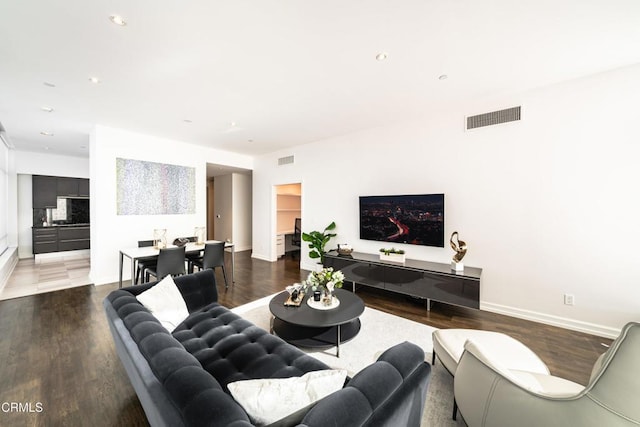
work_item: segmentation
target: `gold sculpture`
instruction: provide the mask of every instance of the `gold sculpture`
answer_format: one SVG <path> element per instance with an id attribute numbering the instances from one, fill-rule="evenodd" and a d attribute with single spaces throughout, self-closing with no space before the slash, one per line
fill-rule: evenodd
<path id="1" fill-rule="evenodd" d="M 453 257 L 453 263 L 460 263 L 465 255 L 467 250 L 466 243 L 458 238 L 458 232 L 454 231 L 451 236 L 450 240 L 450 244 L 452 248 L 456 253 Z M 453 241 L 455 236 L 456 242 Z"/>

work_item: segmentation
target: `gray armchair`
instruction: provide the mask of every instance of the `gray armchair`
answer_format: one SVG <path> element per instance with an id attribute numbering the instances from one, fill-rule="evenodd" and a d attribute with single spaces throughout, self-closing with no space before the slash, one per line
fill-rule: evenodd
<path id="1" fill-rule="evenodd" d="M 585 386 L 554 376 L 507 369 L 488 359 L 479 345 L 468 340 L 454 379 L 454 392 L 460 413 L 470 427 L 508 426 L 512 425 L 525 426 L 640 426 L 640 323 L 630 322 L 623 328 L 620 335 L 597 361 L 593 369 L 589 383 Z"/>

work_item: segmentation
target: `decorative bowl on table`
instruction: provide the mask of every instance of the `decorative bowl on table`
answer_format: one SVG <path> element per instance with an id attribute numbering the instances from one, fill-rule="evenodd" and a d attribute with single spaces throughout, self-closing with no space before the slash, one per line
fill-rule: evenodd
<path id="1" fill-rule="evenodd" d="M 338 247 L 337 251 L 339 255 L 348 255 L 352 253 L 353 252 L 353 248 L 351 248 L 351 246 L 347 244 L 338 244 Z"/>

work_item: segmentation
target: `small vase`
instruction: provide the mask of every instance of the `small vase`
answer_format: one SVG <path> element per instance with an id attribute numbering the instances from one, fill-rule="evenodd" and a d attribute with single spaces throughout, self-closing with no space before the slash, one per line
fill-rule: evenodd
<path id="1" fill-rule="evenodd" d="M 166 248 L 166 229 L 154 229 L 153 235 L 154 237 L 154 248 L 157 249 L 162 249 Z"/>
<path id="2" fill-rule="evenodd" d="M 328 306 L 332 305 L 333 301 L 333 296 L 331 292 L 327 289 L 325 287 L 322 291 L 322 296 L 321 301 L 324 306 Z"/>

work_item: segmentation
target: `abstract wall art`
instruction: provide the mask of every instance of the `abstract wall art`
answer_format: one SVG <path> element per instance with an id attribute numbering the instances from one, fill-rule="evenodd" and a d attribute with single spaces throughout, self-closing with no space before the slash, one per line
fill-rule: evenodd
<path id="1" fill-rule="evenodd" d="M 177 214 L 195 214 L 195 168 L 177 165 L 159 163 L 137 160 L 116 158 L 117 215 L 154 215 Z"/>

